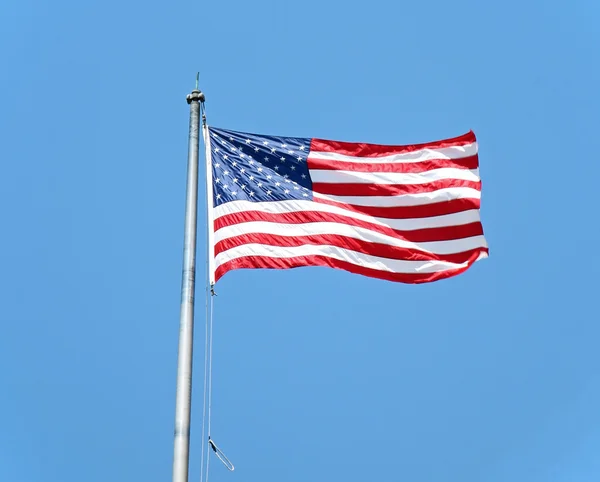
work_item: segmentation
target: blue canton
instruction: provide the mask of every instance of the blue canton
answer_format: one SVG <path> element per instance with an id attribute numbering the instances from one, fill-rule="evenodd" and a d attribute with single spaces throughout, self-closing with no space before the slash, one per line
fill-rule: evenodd
<path id="1" fill-rule="evenodd" d="M 294 200 L 312 200 L 312 183 L 309 173 L 307 159 L 311 142 L 311 138 L 277 137 L 251 134 L 209 127 L 213 180 L 213 201 L 215 206 L 231 201 L 240 200 L 259 202 Z"/>

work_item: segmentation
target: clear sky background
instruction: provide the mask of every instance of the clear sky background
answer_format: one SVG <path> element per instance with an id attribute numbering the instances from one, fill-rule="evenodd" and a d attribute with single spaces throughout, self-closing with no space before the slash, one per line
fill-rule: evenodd
<path id="1" fill-rule="evenodd" d="M 210 124 L 239 131 L 393 144 L 426 142 L 474 131 L 478 137 L 483 190 L 481 215 L 491 255 L 457 278 L 420 286 L 393 284 L 320 267 L 281 271 L 249 270 L 229 273 L 216 285 L 213 436 L 237 467 L 231 474 L 213 458 L 210 481 L 571 482 L 600 481 L 600 316 L 597 309 L 600 234 L 597 185 L 600 172 L 596 147 L 600 125 L 600 4 L 596 1 L 322 1 L 60 1 L 4 0 L 0 10 L 0 482 L 171 481 L 189 107 L 185 101 L 199 70 Z M 199 482 L 204 314 L 204 271 L 199 272 L 190 479 Z M 202 194 L 197 265 L 205 266 L 205 202 Z"/>

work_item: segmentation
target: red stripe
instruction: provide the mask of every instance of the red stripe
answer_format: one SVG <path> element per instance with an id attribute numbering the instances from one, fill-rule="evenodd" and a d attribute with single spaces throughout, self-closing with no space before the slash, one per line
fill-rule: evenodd
<path id="1" fill-rule="evenodd" d="M 397 206 L 389 207 L 367 206 L 353 205 L 316 197 L 312 201 L 322 204 L 332 205 L 340 208 L 374 217 L 393 219 L 409 219 L 430 217 L 456 213 L 472 209 L 480 209 L 480 199 L 469 198 L 459 199 L 415 206 Z"/>
<path id="2" fill-rule="evenodd" d="M 412 230 L 399 230 L 360 220 L 347 216 L 336 214 L 313 211 L 304 211 L 292 213 L 267 213 L 259 211 L 245 211 L 222 216 L 214 221 L 214 228 L 215 232 L 224 227 L 247 222 L 260 221 L 278 224 L 290 224 L 294 225 L 306 223 L 323 222 L 329 222 L 360 227 L 390 236 L 397 239 L 413 242 L 428 242 L 454 240 L 483 235 L 482 223 L 478 222 L 462 225 Z M 310 230 L 309 224 L 305 229 Z"/>
<path id="3" fill-rule="evenodd" d="M 452 277 L 464 272 L 477 260 L 479 253 L 473 253 L 468 265 L 462 268 L 454 269 L 433 273 L 394 273 L 358 266 L 351 263 L 324 256 L 305 256 L 289 258 L 274 258 L 255 256 L 238 258 L 227 262 L 219 266 L 215 272 L 215 281 L 217 281 L 227 272 L 235 269 L 258 268 L 285 269 L 309 266 L 321 266 L 334 268 L 365 276 L 385 280 L 413 284 L 425 283 Z"/>
<path id="4" fill-rule="evenodd" d="M 420 173 L 435 169 L 445 168 L 468 169 L 477 169 L 479 164 L 478 161 L 478 155 L 470 156 L 459 159 L 439 159 L 410 163 L 371 163 L 349 162 L 311 158 L 309 154 L 308 161 L 308 166 L 309 170 L 334 170 L 364 172 L 386 172 L 409 173 Z"/>
<path id="5" fill-rule="evenodd" d="M 310 151 L 330 152 L 334 152 L 345 155 L 365 157 L 378 157 L 402 153 L 414 152 L 423 149 L 436 149 L 470 144 L 476 142 L 476 137 L 473 131 L 470 131 L 463 135 L 448 139 L 426 143 L 407 145 L 386 145 L 362 143 L 356 143 L 326 140 L 322 139 L 312 139 L 311 144 Z"/>
<path id="6" fill-rule="evenodd" d="M 441 255 L 418 250 L 393 246 L 381 243 L 369 242 L 346 236 L 329 234 L 321 235 L 293 236 L 286 236 L 258 233 L 251 233 L 221 240 L 215 246 L 215 256 L 230 249 L 247 244 L 258 244 L 281 247 L 294 247 L 307 245 L 324 246 L 322 245 L 333 246 L 367 255 L 397 260 L 426 261 L 436 260 L 460 264 L 467 262 L 475 251 L 479 253 L 483 250 L 487 252 L 487 248 L 477 248 L 463 252 Z"/>
<path id="7" fill-rule="evenodd" d="M 393 196 L 407 194 L 425 193 L 447 188 L 464 187 L 481 190 L 481 181 L 473 181 L 454 179 L 443 179 L 434 182 L 419 184 L 366 184 L 352 183 L 313 183 L 313 191 L 321 194 L 343 196 Z"/>

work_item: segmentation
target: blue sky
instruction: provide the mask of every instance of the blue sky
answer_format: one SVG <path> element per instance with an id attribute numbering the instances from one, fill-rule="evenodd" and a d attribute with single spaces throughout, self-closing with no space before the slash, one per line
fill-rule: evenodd
<path id="1" fill-rule="evenodd" d="M 211 125 L 267 134 L 395 144 L 424 142 L 459 135 L 473 128 L 478 137 L 483 191 L 481 215 L 491 255 L 461 276 L 428 285 L 410 286 L 379 281 L 324 268 L 277 271 L 246 270 L 229 273 L 218 284 L 215 314 L 213 436 L 237 467 L 232 474 L 212 460 L 210 481 L 303 481 L 310 480 L 448 482 L 498 482 L 597 481 L 600 476 L 600 354 L 598 350 L 597 273 L 600 268 L 596 183 L 600 172 L 594 147 L 600 122 L 599 2 L 516 1 L 330 2 L 153 2 L 8 0 L 0 4 L 0 207 L 2 230 L 0 258 L 0 480 L 14 482 L 171 480 L 188 122 L 187 95 L 199 70 Z M 204 312 L 203 285 L 198 292 L 190 480 L 199 480 Z M 202 197 L 198 251 L 200 269 L 205 264 L 204 201 Z"/>

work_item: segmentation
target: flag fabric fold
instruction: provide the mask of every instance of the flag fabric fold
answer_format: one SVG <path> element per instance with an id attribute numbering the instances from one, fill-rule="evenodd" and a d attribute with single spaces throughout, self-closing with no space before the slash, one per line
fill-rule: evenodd
<path id="1" fill-rule="evenodd" d="M 265 268 L 282 269 L 306 266 L 326 266 L 380 279 L 411 284 L 431 282 L 454 276 L 467 270 L 475 261 L 487 257 L 488 249 L 480 218 L 481 181 L 479 173 L 477 141 L 473 131 L 455 138 L 421 144 L 399 146 L 331 141 L 320 139 L 261 135 L 210 127 L 206 134 L 209 202 L 210 282 L 214 283 L 229 271 L 244 268 Z"/>

